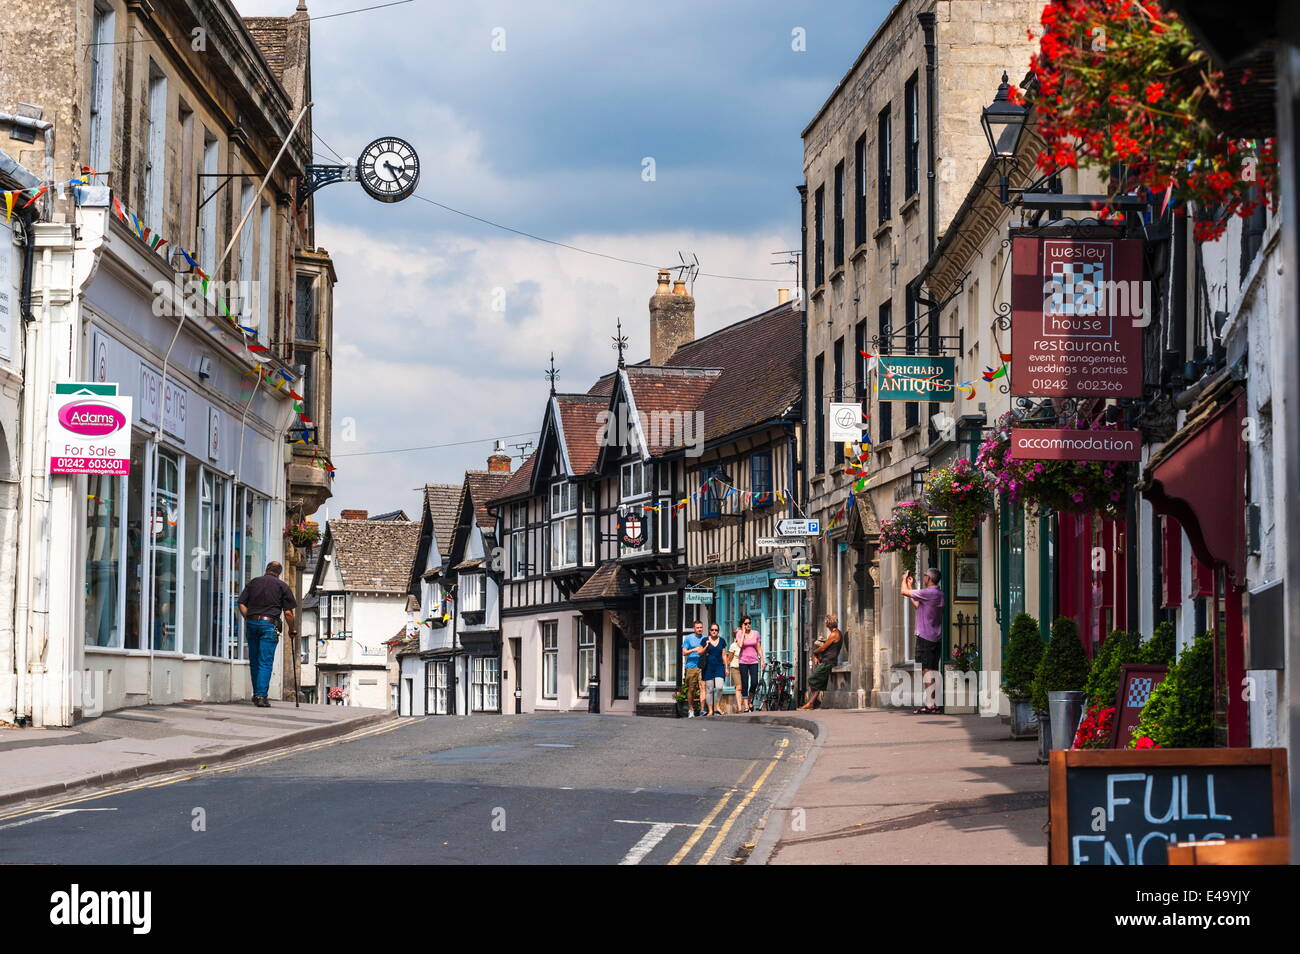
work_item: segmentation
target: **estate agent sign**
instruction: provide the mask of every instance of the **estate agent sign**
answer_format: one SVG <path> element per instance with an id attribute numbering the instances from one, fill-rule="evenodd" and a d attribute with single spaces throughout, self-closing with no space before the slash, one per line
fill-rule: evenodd
<path id="1" fill-rule="evenodd" d="M 942 402 L 953 401 L 955 396 L 955 356 L 880 355 L 878 359 L 878 398 L 882 401 L 909 401 Z"/>
<path id="2" fill-rule="evenodd" d="M 132 398 L 128 396 L 89 394 L 56 394 L 51 397 L 47 429 L 50 472 L 56 474 L 128 475 L 130 471 L 130 446 L 132 411 Z"/>
<path id="3" fill-rule="evenodd" d="M 1143 280 L 1143 242 L 1136 240 L 1056 238 L 1017 235 L 1013 238 L 1011 299 L 1012 313 L 1011 393 L 1015 396 L 1109 398 L 1142 396 L 1142 330 L 1149 322 L 1151 303 L 1150 283 Z"/>

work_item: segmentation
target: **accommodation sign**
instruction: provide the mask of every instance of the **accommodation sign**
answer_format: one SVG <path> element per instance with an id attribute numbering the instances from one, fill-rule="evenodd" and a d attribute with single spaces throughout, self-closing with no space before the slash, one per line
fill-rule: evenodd
<path id="1" fill-rule="evenodd" d="M 955 393 L 955 356 L 880 355 L 878 359 L 877 383 L 879 401 L 911 401 L 942 402 L 953 401 Z"/>
<path id="2" fill-rule="evenodd" d="M 1151 283 L 1144 280 L 1143 243 L 1137 240 L 1053 238 L 1017 235 L 1013 238 L 1011 294 L 1012 320 L 1011 392 L 1014 396 L 1103 398 L 1142 397 L 1142 334 L 1151 317 Z"/>
<path id="3" fill-rule="evenodd" d="M 1010 457 L 1017 459 L 1098 461 L 1137 461 L 1141 459 L 1141 433 L 1136 430 L 1108 430 L 1012 428 L 1010 440 Z"/>

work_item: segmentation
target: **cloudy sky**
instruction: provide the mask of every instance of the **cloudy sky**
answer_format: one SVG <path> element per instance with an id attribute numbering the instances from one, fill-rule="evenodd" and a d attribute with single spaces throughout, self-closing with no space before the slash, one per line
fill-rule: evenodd
<path id="1" fill-rule="evenodd" d="M 312 72 L 317 162 L 356 156 L 370 139 L 389 133 L 409 140 L 421 155 L 420 196 L 488 220 L 566 244 L 652 265 L 676 265 L 679 251 L 698 255 L 702 272 L 757 280 L 700 277 L 695 284 L 697 335 L 709 332 L 775 304 L 777 287 L 793 285 L 793 271 L 770 253 L 799 245 L 800 134 L 891 6 L 890 0 L 852 0 L 636 3 L 629 0 L 449 3 L 429 0 L 325 19 L 381 0 L 312 0 Z M 515 444 L 536 436 L 548 388 L 543 372 L 554 351 L 561 390 L 582 391 L 616 363 L 610 339 L 621 316 L 632 361 L 648 354 L 647 300 L 654 290 L 654 268 L 613 261 L 517 236 L 415 198 L 393 205 L 376 204 L 356 186 L 334 185 L 316 195 L 318 242 L 332 253 L 339 276 L 335 302 L 334 457 L 338 470 L 330 514 L 344 507 L 418 514 L 418 487 L 428 481 L 459 482 L 466 468 L 482 467 L 496 436 Z M 296 0 L 235 0 L 244 15 L 288 15 Z M 447 443 L 459 446 L 392 453 L 375 453 Z M 642 177 L 646 159 L 653 159 L 653 181 Z M 798 29 L 807 49 L 792 49 Z"/>

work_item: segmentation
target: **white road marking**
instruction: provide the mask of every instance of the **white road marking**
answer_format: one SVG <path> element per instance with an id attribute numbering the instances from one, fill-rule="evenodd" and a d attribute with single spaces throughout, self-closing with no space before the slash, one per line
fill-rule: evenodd
<path id="1" fill-rule="evenodd" d="M 568 748 L 575 747 L 571 744 L 555 743 L 535 743 L 535 747 L 545 747 Z"/>
<path id="2" fill-rule="evenodd" d="M 84 812 L 117 811 L 117 808 L 89 808 L 85 809 L 43 809 L 31 817 L 0 826 L 0 830 L 14 828 L 43 820 L 54 818 L 73 813 Z"/>
<path id="3" fill-rule="evenodd" d="M 651 826 L 647 832 L 627 853 L 618 865 L 637 865 L 676 827 L 699 828 L 699 825 L 692 823 L 677 823 L 651 822 L 640 820 L 634 820 L 614 819 L 615 823 L 646 825 Z"/>

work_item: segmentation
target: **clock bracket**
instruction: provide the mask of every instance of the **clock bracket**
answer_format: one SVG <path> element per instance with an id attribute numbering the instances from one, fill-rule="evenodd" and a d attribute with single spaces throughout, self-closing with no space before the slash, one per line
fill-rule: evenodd
<path id="1" fill-rule="evenodd" d="M 327 185 L 345 181 L 358 181 L 358 165 L 336 165 L 312 164 L 307 167 L 305 176 L 300 180 L 297 193 L 298 204 L 302 205 L 310 195 Z"/>

